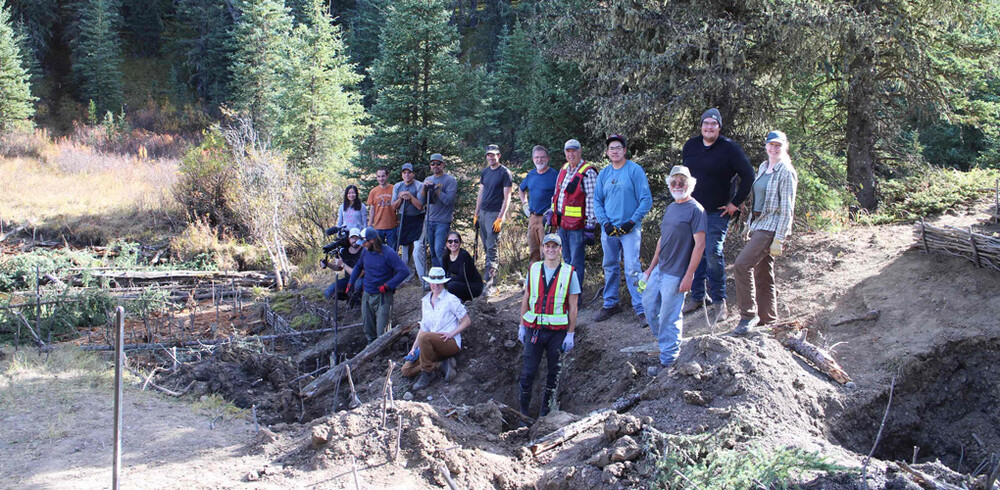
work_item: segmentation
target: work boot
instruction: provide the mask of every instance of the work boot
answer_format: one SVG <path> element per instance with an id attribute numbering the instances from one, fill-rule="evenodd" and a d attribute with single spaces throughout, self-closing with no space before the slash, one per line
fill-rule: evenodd
<path id="1" fill-rule="evenodd" d="M 732 334 L 739 336 L 745 335 L 753 328 L 758 324 L 759 320 L 759 316 L 755 316 L 749 319 L 741 319 L 737 326 L 732 330 Z"/>
<path id="2" fill-rule="evenodd" d="M 682 314 L 687 314 L 695 311 L 704 306 L 706 307 L 712 304 L 712 299 L 706 296 L 704 299 L 696 301 L 694 300 L 690 300 L 686 301 L 682 309 Z"/>
<path id="3" fill-rule="evenodd" d="M 550 412 L 551 403 L 554 398 L 555 390 L 546 389 L 543 394 L 543 398 L 539 413 L 539 418 L 543 417 L 549 414 Z"/>
<path id="4" fill-rule="evenodd" d="M 648 322 L 645 314 L 643 313 L 638 313 L 637 316 L 639 323 L 639 327 L 642 328 L 644 327 L 648 327 Z"/>
<path id="5" fill-rule="evenodd" d="M 615 306 L 608 308 L 607 307 L 603 308 L 596 314 L 594 318 L 594 322 L 602 322 L 608 319 L 612 316 L 617 313 L 621 310 L 621 305 L 615 305 Z"/>
<path id="6" fill-rule="evenodd" d="M 454 357 L 450 357 L 443 361 L 442 364 L 443 378 L 445 382 L 449 382 L 455 377 L 457 373 L 456 366 L 457 362 Z"/>
<path id="7" fill-rule="evenodd" d="M 526 392 L 521 390 L 519 393 L 519 410 L 522 415 L 530 418 L 529 411 L 531 395 L 530 391 Z M 524 421 L 519 419 L 518 422 L 518 427 L 527 427 L 527 425 Z"/>
<path id="8" fill-rule="evenodd" d="M 436 375 L 435 371 L 428 372 L 424 371 L 419 375 L 417 382 L 413 386 L 413 391 L 419 391 L 427 388 L 434 379 Z"/>
<path id="9" fill-rule="evenodd" d="M 715 304 L 713 309 L 711 313 L 714 323 L 718 323 L 723 321 L 728 317 L 728 312 L 727 305 L 725 299 L 723 299 L 716 304 Z"/>

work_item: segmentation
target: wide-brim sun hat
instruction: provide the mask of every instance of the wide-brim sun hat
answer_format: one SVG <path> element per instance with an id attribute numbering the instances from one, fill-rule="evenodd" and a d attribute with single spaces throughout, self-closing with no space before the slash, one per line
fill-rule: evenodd
<path id="1" fill-rule="evenodd" d="M 440 267 L 433 267 L 429 270 L 427 275 L 422 277 L 424 281 L 430 284 L 443 284 L 449 281 L 450 277 L 446 277 L 444 269 Z"/>

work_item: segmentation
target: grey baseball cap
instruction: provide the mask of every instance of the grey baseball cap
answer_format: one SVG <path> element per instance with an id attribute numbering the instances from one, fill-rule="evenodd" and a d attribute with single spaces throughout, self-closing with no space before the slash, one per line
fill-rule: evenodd
<path id="1" fill-rule="evenodd" d="M 575 139 L 571 139 L 567 141 L 566 141 L 564 145 L 564 150 L 571 149 L 581 149 L 581 145 L 579 141 Z"/>
<path id="2" fill-rule="evenodd" d="M 439 153 L 431 154 L 430 161 L 439 161 L 443 162 L 445 160 L 444 159 L 443 155 Z"/>
<path id="3" fill-rule="evenodd" d="M 556 233 L 549 233 L 543 237 L 542 243 L 543 245 L 550 242 L 554 243 L 561 247 L 562 241 L 560 235 Z"/>
<path id="4" fill-rule="evenodd" d="M 414 165 L 413 167 L 412 163 L 404 163 L 401 170 L 404 171 L 408 170 L 413 171 L 414 169 Z"/>

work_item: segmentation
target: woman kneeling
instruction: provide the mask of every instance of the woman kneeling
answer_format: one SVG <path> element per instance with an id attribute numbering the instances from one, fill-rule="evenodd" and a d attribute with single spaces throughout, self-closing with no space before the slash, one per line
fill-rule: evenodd
<path id="1" fill-rule="evenodd" d="M 441 267 L 433 267 L 423 279 L 430 285 L 431 291 L 422 298 L 422 319 L 420 323 L 420 330 L 407 357 L 407 361 L 401 368 L 402 374 L 407 377 L 420 376 L 412 388 L 416 391 L 426 388 L 437 376 L 439 368 L 443 371 L 444 381 L 450 381 L 456 373 L 454 356 L 458 353 L 461 347 L 461 332 L 470 325 L 471 320 L 465 307 L 460 299 L 446 290 L 445 283 L 449 281 Z"/>

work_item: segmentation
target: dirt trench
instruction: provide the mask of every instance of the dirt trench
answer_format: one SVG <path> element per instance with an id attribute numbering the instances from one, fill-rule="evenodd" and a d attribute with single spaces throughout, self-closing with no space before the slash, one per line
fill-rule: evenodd
<path id="1" fill-rule="evenodd" d="M 1000 338 L 983 339 L 974 338 L 948 343 L 928 353 L 917 356 L 899 367 L 891 404 L 880 443 L 874 454 L 878 459 L 911 461 L 917 446 L 917 461 L 939 460 L 956 472 L 972 472 L 992 453 L 1000 453 Z M 832 435 L 849 449 L 862 454 L 869 452 L 875 439 L 888 403 L 889 389 L 869 402 L 848 410 L 831 428 Z"/>

